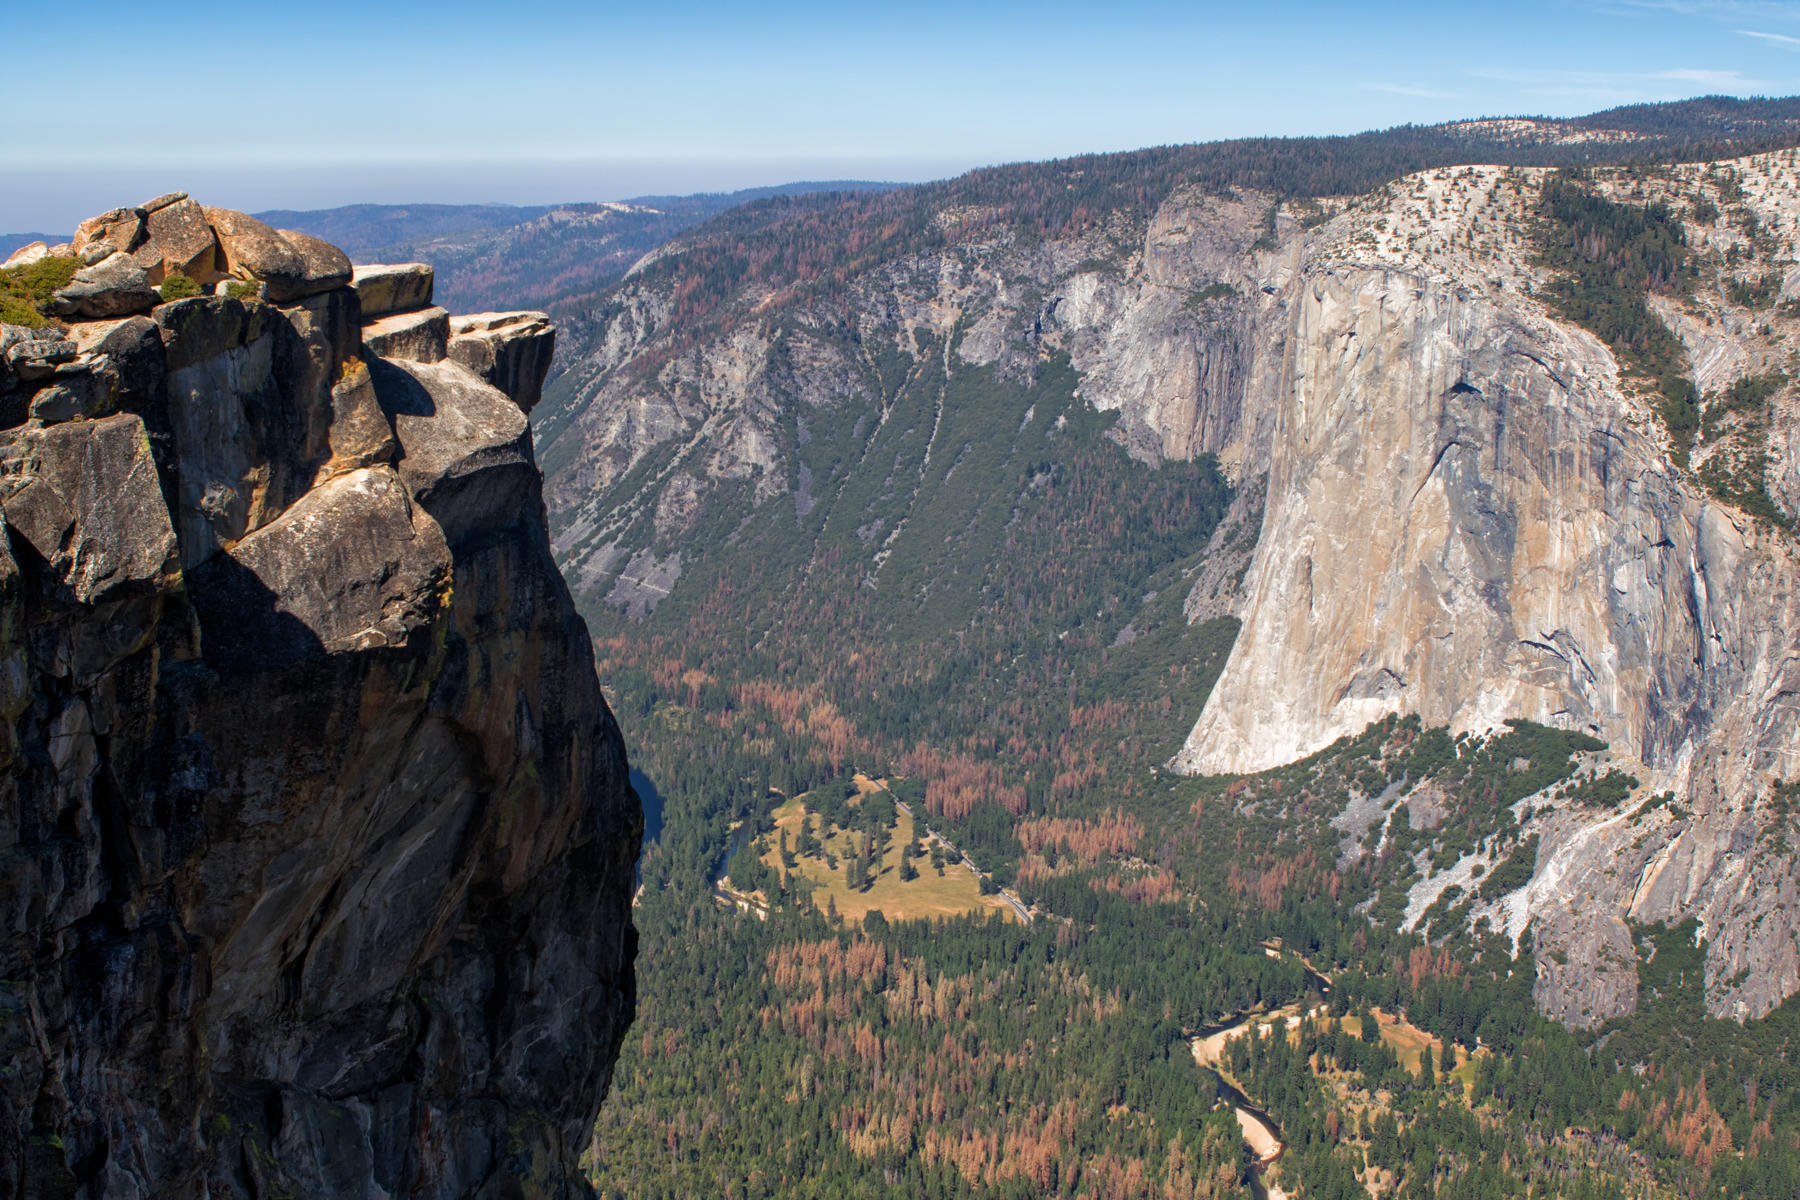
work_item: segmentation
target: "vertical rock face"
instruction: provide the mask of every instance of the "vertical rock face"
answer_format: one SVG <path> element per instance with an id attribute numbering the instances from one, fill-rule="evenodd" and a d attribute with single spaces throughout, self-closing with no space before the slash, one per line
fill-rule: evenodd
<path id="1" fill-rule="evenodd" d="M 1248 581 L 1247 626 L 1217 691 L 1177 763 L 1193 771 L 1249 771 L 1289 762 L 1396 710 L 1459 730 L 1492 728 L 1509 715 L 1590 731 L 1651 766 L 1662 784 L 1687 790 L 1739 791 L 1773 768 L 1794 734 L 1792 706 L 1769 703 L 1799 683 L 1765 654 L 1790 616 L 1793 565 L 1786 540 L 1702 496 L 1671 467 L 1641 410 L 1621 393 L 1612 356 L 1587 335 L 1458 287 L 1400 272 L 1339 266 L 1312 273 L 1293 297 L 1295 327 L 1270 457 L 1263 549 Z M 1737 744 L 1715 755 L 1708 745 L 1722 734 Z"/>
<path id="2" fill-rule="evenodd" d="M 1627 423 L 1632 412 L 1607 390 L 1614 377 L 1610 356 L 1590 339 L 1542 321 L 1534 324 L 1468 292 L 1397 272 L 1346 267 L 1312 274 L 1292 298 L 1294 328 L 1270 457 L 1264 547 L 1249 581 L 1247 609 L 1255 615 L 1177 765 L 1205 772 L 1259 770 L 1286 763 L 1398 709 L 1459 729 L 1491 727 L 1510 714 L 1570 725 L 1634 745 L 1645 731 L 1653 659 L 1685 634 L 1663 626 L 1686 615 L 1658 590 L 1588 588 L 1591 579 L 1664 579 L 1683 558 L 1658 520 L 1680 506 L 1647 438 Z M 1616 644 L 1615 624 L 1637 632 L 1630 646 Z"/>
<path id="3" fill-rule="evenodd" d="M 576 1167 L 633 1004 L 632 872 L 642 825 L 617 730 L 599 691 L 589 639 L 550 557 L 523 401 L 536 399 L 549 331 L 533 322 L 525 355 L 493 336 L 513 397 L 454 362 L 388 364 L 363 347 L 356 293 L 333 273 L 331 247 L 299 246 L 209 208 L 221 269 L 259 251 L 292 299 L 283 306 L 218 296 L 160 305 L 146 317 L 74 326 L 56 371 L 8 372 L 0 391 L 23 396 L 0 440 L 0 1055 L 0 1193 L 32 1197 L 586 1195 Z M 93 231 L 167 257 L 209 243 L 191 219 L 168 248 L 123 209 Z M 113 379 L 82 419 L 47 418 L 43 392 L 74 376 Z"/>
<path id="4" fill-rule="evenodd" d="M 1267 430 L 1265 523 L 1239 609 L 1245 625 L 1226 669 L 1175 765 L 1193 772 L 1253 772 L 1303 757 L 1391 712 L 1478 733 L 1516 716 L 1598 735 L 1631 774 L 1683 798 L 1679 809 L 1634 803 L 1618 814 L 1536 802 L 1530 828 L 1542 840 L 1535 879 L 1485 915 L 1518 936 L 1530 923 L 1539 953 L 1537 999 L 1550 1016 L 1587 1026 L 1634 1008 L 1636 954 L 1628 923 L 1698 918 L 1708 943 L 1708 1002 L 1719 1015 L 1760 1016 L 1800 988 L 1800 943 L 1794 935 L 1795 857 L 1785 850 L 1770 785 L 1792 775 L 1800 741 L 1800 661 L 1795 654 L 1800 565 L 1792 535 L 1719 501 L 1673 461 L 1653 404 L 1591 335 L 1562 323 L 1526 293 L 1542 284 L 1526 234 L 1540 173 L 1476 169 L 1413 179 L 1321 231 L 1296 276 L 1279 287 L 1286 354 L 1250 423 Z M 1756 337 L 1726 274 L 1703 283 L 1688 307 L 1669 314 L 1707 391 L 1786 365 L 1767 317 Z M 1746 195 L 1769 237 L 1793 242 L 1800 218 L 1784 200 L 1793 165 L 1765 158 L 1737 164 L 1757 184 Z M 1703 270 L 1731 269 L 1736 235 L 1695 228 Z M 1661 187 L 1700 188 L 1702 169 L 1679 169 Z M 1770 477 L 1779 481 L 1794 452 L 1778 437 Z M 1786 436 L 1794 417 L 1778 408 L 1772 422 Z"/>

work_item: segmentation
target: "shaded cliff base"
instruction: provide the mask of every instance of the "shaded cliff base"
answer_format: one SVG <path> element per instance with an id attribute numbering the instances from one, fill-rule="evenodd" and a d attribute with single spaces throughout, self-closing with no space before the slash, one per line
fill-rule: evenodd
<path id="1" fill-rule="evenodd" d="M 1198 781 L 1243 817 L 1278 820 L 1296 845 L 1325 852 L 1322 863 L 1303 853 L 1303 870 L 1329 869 L 1333 894 L 1377 924 L 1422 936 L 1445 963 L 1469 964 L 1501 943 L 1506 958 L 1524 951 L 1535 970 L 1530 992 L 1543 1014 L 1574 1028 L 1592 1029 L 1641 1007 L 1640 976 L 1655 931 L 1682 925 L 1704 952 L 1704 1005 L 1716 1015 L 1742 1020 L 1766 1016 L 1792 994 L 1793 930 L 1773 921 L 1749 922 L 1753 942 L 1746 948 L 1733 925 L 1760 890 L 1785 888 L 1792 874 L 1792 848 L 1781 844 L 1796 792 L 1783 787 L 1758 800 L 1734 842 L 1709 859 L 1708 823 L 1676 793 L 1647 785 L 1648 770 L 1590 735 L 1513 718 L 1487 734 L 1460 734 L 1392 714 L 1302 760 L 1263 772 Z M 1241 859 L 1243 886 L 1253 889 L 1270 869 L 1254 853 Z M 1753 971 L 1733 965 L 1747 955 L 1763 965 Z M 1780 893 L 1764 903 L 1792 903 Z"/>

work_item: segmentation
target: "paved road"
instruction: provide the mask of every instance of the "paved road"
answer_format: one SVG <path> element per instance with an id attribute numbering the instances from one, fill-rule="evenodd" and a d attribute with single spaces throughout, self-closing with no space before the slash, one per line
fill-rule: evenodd
<path id="1" fill-rule="evenodd" d="M 1030 910 L 1012 893 L 1003 888 L 998 893 L 999 897 L 1018 917 L 1027 926 L 1033 924 L 1034 918 Z M 939 835 L 932 835 L 960 855 L 962 864 L 979 879 L 988 879 L 987 874 L 981 870 L 967 854 L 959 850 Z M 895 798 L 896 808 L 906 813 L 910 819 L 912 814 L 908 804 Z"/>

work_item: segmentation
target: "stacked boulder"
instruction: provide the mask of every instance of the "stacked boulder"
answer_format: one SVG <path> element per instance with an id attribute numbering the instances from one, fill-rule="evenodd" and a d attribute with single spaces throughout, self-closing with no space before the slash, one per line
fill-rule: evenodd
<path id="1" fill-rule="evenodd" d="M 590 642 L 552 560 L 526 410 L 536 401 L 555 333 L 541 313 L 453 319 L 431 303 L 431 269 L 417 264 L 356 270 L 336 247 L 176 195 L 85 221 L 67 249 L 85 262 L 41 330 L 0 324 L 0 897 L 0 1196 L 571 1195 L 584 1192 L 577 1165 L 631 1010 L 630 899 L 641 824 L 617 728 L 600 695 Z M 177 274 L 210 291 L 165 301 L 158 287 Z"/>
<path id="2" fill-rule="evenodd" d="M 380 357 L 426 363 L 448 360 L 461 365 L 508 394 L 527 412 L 538 402 L 554 345 L 554 330 L 546 313 L 523 311 L 453 317 L 444 309 L 432 304 L 433 271 L 426 263 L 356 266 L 351 283 L 361 301 L 364 346 Z"/>
<path id="3" fill-rule="evenodd" d="M 451 317 L 448 357 L 514 397 L 527 412 L 538 402 L 553 352 L 554 330 L 546 313 L 523 311 Z"/>
<path id="4" fill-rule="evenodd" d="M 276 230 L 242 212 L 201 206 L 179 191 L 131 208 L 117 208 L 81 223 L 70 243 L 53 248 L 36 242 L 13 253 L 4 266 L 23 265 L 53 256 L 74 256 L 82 262 L 71 283 L 56 294 L 51 310 L 58 317 L 83 320 L 103 319 L 146 312 L 164 300 L 158 285 L 178 275 L 219 294 L 252 294 L 282 305 L 347 285 L 352 265 L 339 248 L 296 231 Z"/>

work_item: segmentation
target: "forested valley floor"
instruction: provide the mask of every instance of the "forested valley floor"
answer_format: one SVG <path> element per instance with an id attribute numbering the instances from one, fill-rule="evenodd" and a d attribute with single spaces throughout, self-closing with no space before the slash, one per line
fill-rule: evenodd
<path id="1" fill-rule="evenodd" d="M 1523 722 L 1478 739 L 1391 717 L 1307 760 L 1253 777 L 1184 779 L 1163 771 L 1223 665 L 1235 623 L 1186 624 L 1180 602 L 1231 493 L 1207 461 L 1146 468 L 1105 437 L 1107 421 L 1073 401 L 1066 368 L 1050 361 L 1034 387 L 952 378 L 969 430 L 957 470 L 922 493 L 873 587 L 840 548 L 859 520 L 862 463 L 892 460 L 893 446 L 858 455 L 845 428 L 837 505 L 821 501 L 796 539 L 792 505 L 768 505 L 737 523 L 646 621 L 595 612 L 601 670 L 640 767 L 664 796 L 664 829 L 642 862 L 640 1007 L 589 1157 L 604 1196 L 1224 1197 L 1267 1187 L 1294 1196 L 1791 1196 L 1800 1183 L 1794 1005 L 1744 1027 L 1703 1015 L 1701 949 L 1693 927 L 1640 929 L 1640 1012 L 1592 1033 L 1574 1034 L 1535 1015 L 1531 940 L 1467 918 L 1530 877 L 1536 841 L 1518 834 L 1520 807 L 1536 796 L 1601 807 L 1672 802 L 1599 765 L 1599 742 Z M 1196 1062 L 1193 1039 L 1221 1021 L 1296 1006 L 1278 1035 L 1230 1040 L 1218 1065 L 1279 1127 L 1285 1152 L 1259 1172 L 1215 1071 Z M 1494 867 L 1409 915 L 1409 891 L 1423 874 L 1479 850 Z M 976 870 L 938 919 L 907 918 L 966 856 Z M 975 437 L 979 427 L 1022 430 L 1014 444 Z M 1333 978 L 1328 998 L 1315 996 L 1306 962 Z M 1003 892 L 1031 911 L 1030 923 L 991 901 Z M 741 904 L 717 888 L 733 842 L 731 882 Z M 895 405 L 919 384 L 895 371 Z"/>

